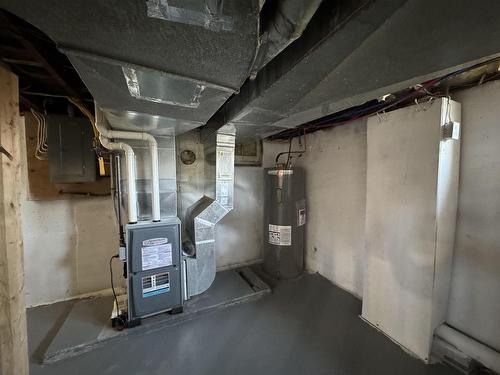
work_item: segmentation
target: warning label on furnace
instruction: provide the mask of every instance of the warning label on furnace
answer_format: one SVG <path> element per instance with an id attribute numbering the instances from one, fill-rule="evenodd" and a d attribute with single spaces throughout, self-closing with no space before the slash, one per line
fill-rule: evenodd
<path id="1" fill-rule="evenodd" d="M 291 235 L 292 233 L 291 226 L 284 226 L 269 224 L 269 243 L 274 245 L 285 246 L 291 246 Z"/>
<path id="2" fill-rule="evenodd" d="M 168 238 L 155 238 L 143 241 L 143 247 L 141 248 L 142 254 L 142 269 L 143 271 L 157 268 L 171 266 L 172 264 L 172 244 L 168 243 Z"/>

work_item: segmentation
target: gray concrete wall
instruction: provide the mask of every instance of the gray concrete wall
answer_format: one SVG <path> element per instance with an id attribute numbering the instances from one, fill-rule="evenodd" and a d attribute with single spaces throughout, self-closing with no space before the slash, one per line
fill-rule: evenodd
<path id="1" fill-rule="evenodd" d="M 96 292 L 110 288 L 108 261 L 117 252 L 118 244 L 117 237 L 118 233 L 115 216 L 110 198 L 86 198 L 66 200 L 42 201 L 32 201 L 25 199 L 22 206 L 25 270 L 26 300 L 27 306 L 49 303 L 83 294 Z M 120 268 L 117 261 L 114 269 L 117 276 L 121 274 Z"/>
<path id="2" fill-rule="evenodd" d="M 30 198 L 30 188 L 41 187 L 49 187 L 45 190 L 55 189 L 48 184 L 47 177 L 41 178 L 40 173 L 32 176 L 33 180 L 28 183 L 28 156 L 26 138 L 28 136 L 23 130 L 22 153 L 23 157 L 22 184 L 22 226 L 24 241 L 24 257 L 26 305 L 31 306 L 48 303 L 90 293 L 102 292 L 110 293 L 109 259 L 118 250 L 118 228 L 112 203 L 110 197 L 86 197 L 70 199 L 56 199 L 54 194 L 46 193 L 50 198 L 39 200 Z M 115 279 L 119 287 L 121 269 L 119 262 L 115 262 Z"/>
<path id="3" fill-rule="evenodd" d="M 293 164 L 306 169 L 306 190 L 308 215 L 306 233 L 306 266 L 309 272 L 318 272 L 343 288 L 358 296 L 362 295 L 362 281 L 366 187 L 366 120 L 359 120 L 349 125 L 316 132 L 307 136 L 307 152 L 300 158 L 293 159 Z M 272 165 L 277 152 L 287 150 L 288 144 L 265 143 L 265 161 L 268 166 Z M 299 148 L 295 139 L 293 148 Z"/>
<path id="4" fill-rule="evenodd" d="M 462 103 L 462 120 L 463 126 L 461 156 L 459 200 L 452 285 L 448 314 L 448 321 L 451 325 L 500 351 L 500 167 L 500 82 L 497 81 L 464 91 L 458 94 L 455 99 Z"/>
<path id="5" fill-rule="evenodd" d="M 452 97 L 462 104 L 462 135 L 459 198 L 452 281 L 447 318 L 449 324 L 500 351 L 500 325 L 497 320 L 500 315 L 500 93 L 500 82 L 492 82 L 479 87 L 465 90 Z M 336 284 L 358 296 L 362 294 L 363 261 L 366 176 L 366 121 L 358 121 L 347 126 L 317 132 L 308 137 L 308 150 L 306 156 L 295 163 L 306 168 L 308 211 L 309 217 L 306 240 L 306 264 L 309 271 L 320 273 Z M 265 163 L 270 166 L 274 163 L 274 157 L 278 152 L 287 150 L 288 143 L 265 143 Z"/>

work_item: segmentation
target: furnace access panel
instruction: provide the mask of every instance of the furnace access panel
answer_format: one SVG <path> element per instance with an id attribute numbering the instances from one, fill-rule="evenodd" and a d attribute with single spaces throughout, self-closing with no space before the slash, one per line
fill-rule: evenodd
<path id="1" fill-rule="evenodd" d="M 129 320 L 146 317 L 182 306 L 182 283 L 180 237 L 180 222 L 176 217 L 167 222 L 127 225 L 127 248 L 128 298 Z"/>

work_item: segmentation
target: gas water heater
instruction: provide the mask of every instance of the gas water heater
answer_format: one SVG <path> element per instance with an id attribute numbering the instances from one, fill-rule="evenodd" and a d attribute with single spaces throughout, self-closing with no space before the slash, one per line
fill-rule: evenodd
<path id="1" fill-rule="evenodd" d="M 295 278 L 304 271 L 304 232 L 306 221 L 305 183 L 303 169 L 297 168 L 274 167 L 264 169 L 264 189 L 265 193 L 264 208 L 264 271 L 274 278 L 283 279 Z"/>

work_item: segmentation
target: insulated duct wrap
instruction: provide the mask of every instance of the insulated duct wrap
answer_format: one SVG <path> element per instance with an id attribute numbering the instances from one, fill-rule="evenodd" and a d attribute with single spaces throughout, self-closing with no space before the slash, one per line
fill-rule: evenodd
<path id="1" fill-rule="evenodd" d="M 265 25 L 265 30 L 261 38 L 261 45 L 256 58 L 252 72 L 253 76 L 289 45 L 301 36 L 313 16 L 321 4 L 321 0 L 281 0 L 276 2 L 276 9 L 272 18 L 268 25 Z"/>
<path id="2" fill-rule="evenodd" d="M 186 272 L 187 298 L 201 293 L 208 289 L 214 280 L 216 271 L 215 248 L 215 226 L 227 213 L 233 209 L 234 172 L 235 128 L 231 125 L 227 125 L 210 135 L 204 143 L 205 149 L 205 196 L 192 206 L 188 213 L 187 220 L 187 232 L 191 242 L 185 250 L 190 256 L 186 257 Z"/>

